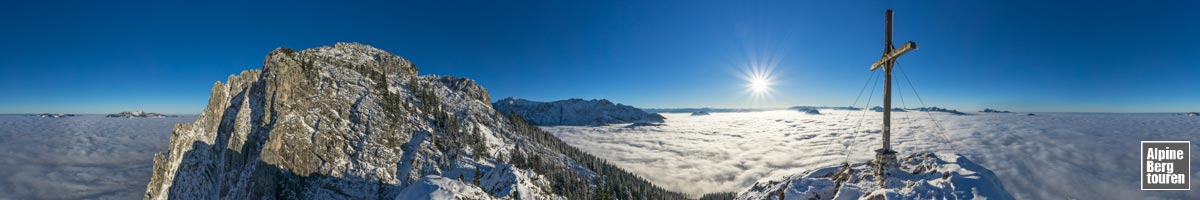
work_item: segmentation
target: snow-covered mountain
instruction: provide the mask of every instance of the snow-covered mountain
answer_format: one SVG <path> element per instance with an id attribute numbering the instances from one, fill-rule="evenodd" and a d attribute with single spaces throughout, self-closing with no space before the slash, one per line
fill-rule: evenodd
<path id="1" fill-rule="evenodd" d="M 954 114 L 959 115 L 964 115 L 966 114 L 956 110 L 944 108 L 940 108 L 935 106 L 936 107 L 927 107 L 911 108 L 908 110 L 914 110 L 924 112 L 942 112 Z"/>
<path id="2" fill-rule="evenodd" d="M 261 70 L 249 70 L 214 84 L 207 106 L 193 123 L 175 125 L 166 153 L 155 154 L 153 174 L 144 194 L 145 199 L 530 199 L 684 199 L 683 194 L 664 190 L 602 160 L 564 143 L 555 136 L 527 123 L 519 116 L 505 115 L 492 109 L 488 92 L 470 79 L 430 75 L 417 76 L 417 68 L 406 59 L 369 46 L 353 43 L 338 44 L 299 51 L 279 47 L 268 54 Z"/>
<path id="3" fill-rule="evenodd" d="M 522 117 L 531 123 L 543 126 L 568 125 L 600 125 L 618 123 L 630 123 L 639 122 L 662 123 L 664 118 L 660 114 L 649 113 L 631 106 L 620 104 L 616 104 L 604 99 L 585 100 L 576 98 L 549 102 L 540 102 L 510 97 L 494 102 L 493 107 L 501 113 L 511 113 Z"/>

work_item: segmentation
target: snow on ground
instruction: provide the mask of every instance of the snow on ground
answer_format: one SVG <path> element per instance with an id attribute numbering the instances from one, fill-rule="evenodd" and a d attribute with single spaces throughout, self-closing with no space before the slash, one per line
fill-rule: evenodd
<path id="1" fill-rule="evenodd" d="M 106 118 L 102 115 L 91 115 L 63 118 L 44 118 L 19 115 L 0 115 L 0 184 L 0 199 L 140 199 L 151 175 L 153 154 L 165 149 L 174 124 L 195 121 L 194 115 L 171 118 Z"/>
<path id="2" fill-rule="evenodd" d="M 986 113 L 971 115 L 953 115 L 935 112 L 894 112 L 893 127 L 893 147 L 903 155 L 919 151 L 956 152 L 996 173 L 1007 190 L 1017 199 L 1143 199 L 1153 197 L 1176 199 L 1200 199 L 1200 190 L 1182 191 L 1141 191 L 1139 185 L 1139 142 L 1153 140 L 1193 140 L 1193 153 L 1200 148 L 1200 118 L 1168 114 L 1050 113 L 1039 113 L 1035 115 Z M 741 192 L 758 181 L 775 180 L 802 172 L 840 164 L 846 159 L 853 163 L 865 162 L 873 158 L 872 150 L 878 148 L 881 113 L 866 111 L 821 110 L 822 115 L 810 115 L 790 110 L 735 113 L 713 113 L 707 116 L 690 116 L 686 113 L 665 114 L 665 126 L 646 126 L 626 128 L 629 124 L 616 124 L 605 126 L 563 126 L 543 127 L 568 143 L 614 163 L 668 189 L 695 194 L 723 191 Z M 1200 188 L 1200 178 L 1192 176 L 1193 188 Z M 1198 157 L 1193 154 L 1192 166 L 1200 166 Z M 846 144 L 851 144 L 849 158 L 844 150 Z M 940 132 L 931 117 L 946 131 Z M 943 140 L 943 135 L 951 141 L 950 146 Z"/>
<path id="3" fill-rule="evenodd" d="M 772 199 L 943 199 L 982 199 L 1001 200 L 1014 199 L 1003 187 L 994 173 L 956 154 L 928 153 L 914 153 L 898 158 L 897 166 L 888 170 L 890 175 L 881 184 L 885 187 L 880 187 L 880 179 L 874 175 L 875 170 L 867 163 L 858 163 L 850 165 L 826 167 L 778 180 L 759 182 L 744 192 L 738 194 L 736 199 L 749 200 Z"/>
<path id="4" fill-rule="evenodd" d="M 469 185 L 459 180 L 433 175 L 429 175 L 418 180 L 412 185 L 404 189 L 395 199 L 401 200 L 410 199 L 448 200 L 469 199 L 494 199 L 489 194 L 483 191 L 478 187 Z"/>

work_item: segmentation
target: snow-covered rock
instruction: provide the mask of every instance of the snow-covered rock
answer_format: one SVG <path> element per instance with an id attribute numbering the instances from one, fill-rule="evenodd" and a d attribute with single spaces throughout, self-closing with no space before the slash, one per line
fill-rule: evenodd
<path id="1" fill-rule="evenodd" d="M 494 102 L 493 106 L 498 112 L 515 114 L 536 125 L 548 126 L 563 125 L 601 125 L 619 123 L 647 122 L 660 123 L 665 120 L 661 115 L 647 112 L 631 106 L 620 104 L 616 104 L 604 99 L 585 100 L 576 98 L 549 102 L 540 102 L 510 97 Z"/>
<path id="2" fill-rule="evenodd" d="M 787 177 L 781 180 L 760 182 L 738 195 L 736 199 L 994 199 L 1013 199 L 993 172 L 968 160 L 964 157 L 956 154 L 924 153 L 915 153 L 899 159 L 900 167 L 891 169 L 883 184 L 880 184 L 871 167 L 863 163 L 822 168 Z"/>

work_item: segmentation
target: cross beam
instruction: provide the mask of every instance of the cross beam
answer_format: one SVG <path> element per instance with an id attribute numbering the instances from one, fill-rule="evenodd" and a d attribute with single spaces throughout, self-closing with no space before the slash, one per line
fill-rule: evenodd
<path id="1" fill-rule="evenodd" d="M 917 49 L 916 43 L 910 41 L 898 48 L 892 49 L 890 53 L 886 53 L 882 58 L 871 65 L 871 70 L 873 71 L 882 66 L 886 64 L 890 61 L 893 61 L 902 55 L 911 51 Z"/>

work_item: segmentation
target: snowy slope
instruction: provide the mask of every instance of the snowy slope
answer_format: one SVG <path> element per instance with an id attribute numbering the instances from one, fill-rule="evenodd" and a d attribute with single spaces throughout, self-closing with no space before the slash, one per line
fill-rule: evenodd
<path id="1" fill-rule="evenodd" d="M 548 102 L 540 102 L 510 97 L 494 102 L 493 107 L 501 113 L 513 113 L 534 124 L 547 126 L 560 125 L 600 125 L 618 123 L 646 122 L 657 123 L 663 122 L 663 116 L 646 112 L 628 105 L 616 104 L 604 99 L 596 100 L 571 99 Z"/>
<path id="2" fill-rule="evenodd" d="M 421 199 L 440 200 L 480 199 L 493 199 L 491 195 L 483 191 L 478 187 L 473 186 L 459 180 L 434 175 L 430 175 L 417 180 L 415 183 L 401 191 L 395 198 L 398 200 Z"/>

